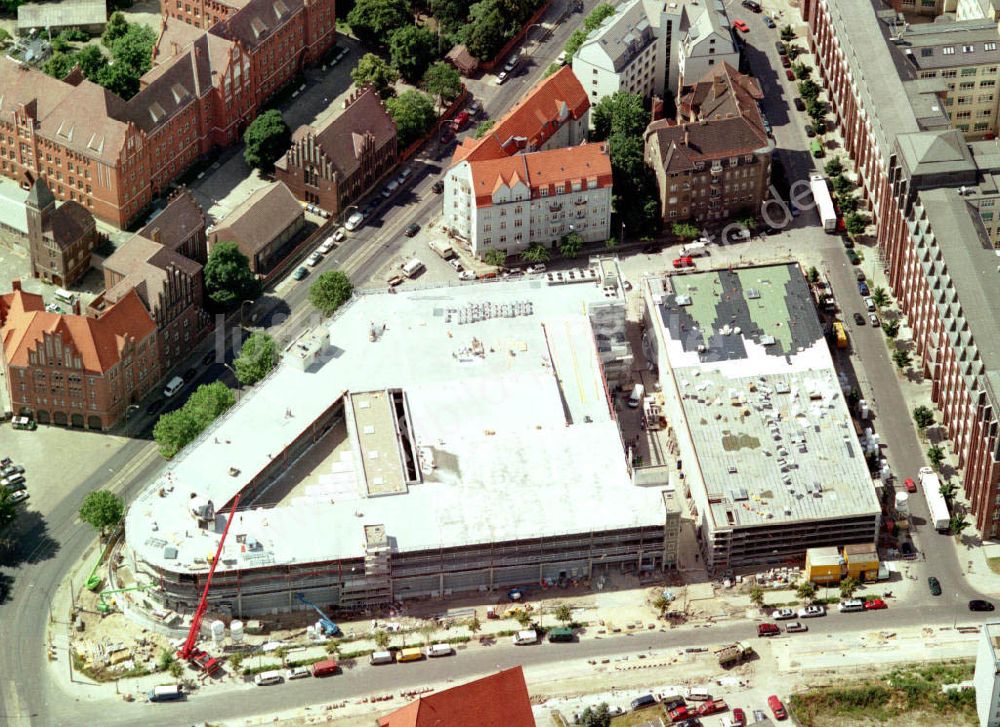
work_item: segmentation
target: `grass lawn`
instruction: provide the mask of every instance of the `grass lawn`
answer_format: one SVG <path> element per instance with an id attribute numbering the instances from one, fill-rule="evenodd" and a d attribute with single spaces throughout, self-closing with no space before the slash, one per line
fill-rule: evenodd
<path id="1" fill-rule="evenodd" d="M 660 705 L 653 705 L 649 707 L 613 718 L 611 722 L 611 727 L 634 727 L 652 722 L 659 718 L 663 718 L 665 723 L 669 723 L 669 719 Z"/>
<path id="2" fill-rule="evenodd" d="M 987 558 L 987 563 L 991 570 L 995 573 L 1000 574 L 1000 557 Z"/>
<path id="3" fill-rule="evenodd" d="M 792 713 L 803 727 L 849 727 L 874 724 L 891 726 L 935 724 L 954 727 L 978 725 L 974 689 L 943 694 L 941 685 L 972 679 L 974 663 L 969 661 L 924 665 L 912 665 L 894 669 L 885 677 L 846 683 L 841 686 L 818 688 L 793 695 L 789 701 Z"/>

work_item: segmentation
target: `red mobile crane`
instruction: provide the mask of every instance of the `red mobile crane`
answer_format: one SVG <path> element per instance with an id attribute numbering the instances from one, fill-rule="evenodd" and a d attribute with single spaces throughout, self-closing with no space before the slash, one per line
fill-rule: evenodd
<path id="1" fill-rule="evenodd" d="M 221 556 L 224 544 L 241 495 L 237 493 L 234 500 L 214 558 L 210 566 L 205 585 L 198 606 L 194 615 L 186 641 L 178 653 L 178 657 L 186 660 L 207 675 L 214 675 L 221 667 L 221 662 L 196 646 L 200 631 L 201 622 L 207 609 L 207 597 L 215 570 Z"/>

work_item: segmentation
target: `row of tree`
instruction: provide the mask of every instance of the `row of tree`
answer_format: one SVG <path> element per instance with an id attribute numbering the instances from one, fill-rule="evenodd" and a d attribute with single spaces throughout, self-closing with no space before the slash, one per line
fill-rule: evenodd
<path id="1" fill-rule="evenodd" d="M 220 415 L 235 403 L 235 395 L 221 380 L 198 387 L 181 408 L 162 415 L 154 426 L 153 435 L 162 456 L 167 459 L 172 458 L 203 431 Z"/>

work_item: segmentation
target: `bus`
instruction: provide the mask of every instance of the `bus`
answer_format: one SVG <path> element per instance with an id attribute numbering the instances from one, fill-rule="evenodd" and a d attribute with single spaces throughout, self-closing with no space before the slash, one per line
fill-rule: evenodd
<path id="1" fill-rule="evenodd" d="M 842 322 L 838 321 L 833 323 L 833 327 L 837 348 L 842 349 L 847 348 L 848 341 L 846 331 Z"/>

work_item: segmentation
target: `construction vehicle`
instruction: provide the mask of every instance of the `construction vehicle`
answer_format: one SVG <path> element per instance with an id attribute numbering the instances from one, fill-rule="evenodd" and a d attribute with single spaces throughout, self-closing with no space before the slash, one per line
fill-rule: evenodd
<path id="1" fill-rule="evenodd" d="M 140 591 L 145 590 L 151 586 L 143 584 L 126 588 L 108 590 L 102 591 L 99 595 L 99 602 L 96 609 L 102 614 L 110 613 L 112 609 L 112 604 L 107 601 L 106 597 L 114 594 L 139 590 Z"/>
<path id="2" fill-rule="evenodd" d="M 739 664 L 750 659 L 754 655 L 754 651 L 751 645 L 746 642 L 736 642 L 720 649 L 715 652 L 721 667 L 728 668 Z"/>
<path id="3" fill-rule="evenodd" d="M 295 596 L 299 602 L 313 609 L 319 614 L 320 618 L 318 623 L 324 634 L 328 636 L 337 636 L 340 632 L 340 628 L 330 619 L 326 615 L 319 607 L 308 600 L 303 593 L 296 593 Z"/>
<path id="4" fill-rule="evenodd" d="M 217 548 L 215 555 L 212 559 L 200 600 L 192 621 L 187 638 L 178 653 L 178 657 L 187 661 L 206 676 L 210 676 L 216 673 L 222 666 L 221 661 L 212 657 L 203 650 L 196 648 L 196 643 L 200 634 L 200 626 L 207 608 L 207 598 L 214 573 L 222 554 L 225 541 L 240 499 L 240 492 L 234 498 L 232 507 Z"/>
<path id="5" fill-rule="evenodd" d="M 110 542 L 101 552 L 98 559 L 88 577 L 85 581 L 85 587 L 92 592 L 97 592 L 100 588 L 103 582 L 103 578 L 96 573 L 105 559 L 111 546 Z"/>

